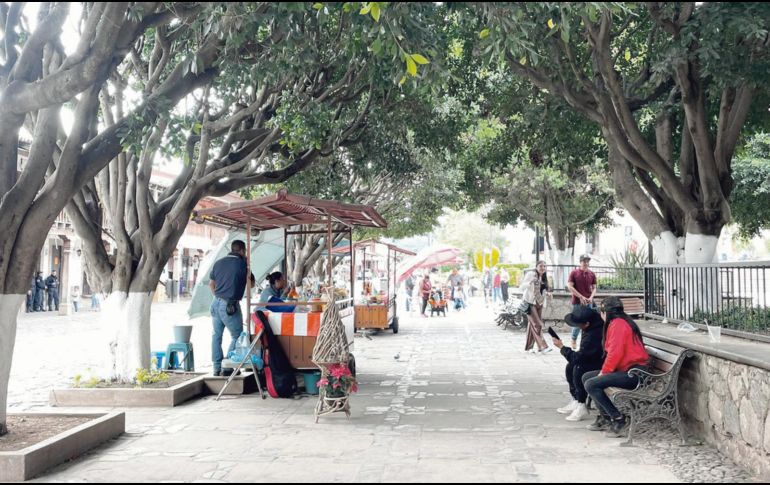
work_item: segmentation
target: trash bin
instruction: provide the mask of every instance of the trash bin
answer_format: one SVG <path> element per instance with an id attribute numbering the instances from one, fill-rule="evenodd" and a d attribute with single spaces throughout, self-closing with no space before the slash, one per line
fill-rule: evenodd
<path id="1" fill-rule="evenodd" d="M 310 371 L 308 372 L 303 372 L 306 393 L 313 395 L 318 395 L 319 393 L 318 383 L 321 378 L 321 371 Z"/>
<path id="2" fill-rule="evenodd" d="M 174 331 L 174 343 L 190 343 L 191 335 L 194 326 L 184 325 L 175 325 L 173 329 Z"/>

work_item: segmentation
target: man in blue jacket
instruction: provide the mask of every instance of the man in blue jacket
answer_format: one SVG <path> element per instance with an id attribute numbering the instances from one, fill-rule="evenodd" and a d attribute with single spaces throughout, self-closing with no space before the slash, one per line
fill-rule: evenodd
<path id="1" fill-rule="evenodd" d="M 568 363 L 566 367 L 566 376 L 572 398 L 571 403 L 556 411 L 562 414 L 568 414 L 567 421 L 580 421 L 586 419 L 589 415 L 586 403 L 588 395 L 581 378 L 585 373 L 601 369 L 604 360 L 603 339 L 603 332 L 604 322 L 597 311 L 587 306 L 579 306 L 563 318 L 570 327 L 582 329 L 583 335 L 578 352 L 564 345 L 560 340 L 554 338 L 554 345 L 559 348 Z"/>

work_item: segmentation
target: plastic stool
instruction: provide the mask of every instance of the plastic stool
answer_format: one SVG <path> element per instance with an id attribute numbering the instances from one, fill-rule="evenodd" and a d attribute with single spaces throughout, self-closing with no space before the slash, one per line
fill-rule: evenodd
<path id="1" fill-rule="evenodd" d="M 195 367 L 194 362 L 194 355 L 192 343 L 173 343 L 168 345 L 166 353 L 168 357 L 165 363 L 164 370 L 178 369 L 183 362 L 184 364 L 184 370 L 188 372 L 193 372 Z M 183 353 L 181 360 L 178 360 L 177 353 Z"/>
<path id="2" fill-rule="evenodd" d="M 155 351 L 151 352 L 151 362 L 153 360 L 152 359 L 156 359 L 156 368 L 160 370 L 160 369 L 164 369 L 164 363 L 166 355 L 166 352 L 160 351 Z"/>

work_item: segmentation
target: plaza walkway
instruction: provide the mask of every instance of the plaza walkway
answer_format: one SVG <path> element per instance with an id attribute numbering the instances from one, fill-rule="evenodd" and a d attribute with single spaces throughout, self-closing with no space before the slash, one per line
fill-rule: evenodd
<path id="1" fill-rule="evenodd" d="M 562 374 L 564 359 L 556 352 L 543 356 L 523 353 L 524 333 L 501 330 L 492 323 L 492 314 L 477 303 L 473 309 L 444 318 L 404 318 L 398 336 L 388 332 L 355 342 L 361 390 L 352 400 L 353 416 L 348 422 L 342 414 L 313 423 L 314 398 L 261 401 L 255 394 L 216 402 L 210 396 L 173 409 L 128 410 L 126 435 L 41 477 L 41 481 L 266 481 L 312 482 L 353 481 L 445 482 L 532 481 L 552 482 L 653 482 L 746 480 L 746 475 L 707 447 L 676 447 L 672 435 L 664 432 L 658 445 L 642 440 L 639 447 L 621 448 L 618 440 L 585 430 L 587 422 L 570 423 L 553 411 L 569 400 Z M 45 379 L 58 378 L 89 359 L 88 346 L 82 344 L 56 355 L 76 360 L 61 371 L 30 376 L 15 367 L 11 394 L 18 409 L 35 409 L 34 401 L 40 403 Z M 42 331 L 52 319 L 32 315 L 21 322 L 18 350 L 25 355 L 55 331 Z M 98 334 L 98 324 L 90 314 L 79 324 L 80 337 L 65 331 L 47 340 L 52 344 L 70 345 Z M 200 363 L 208 360 L 208 320 L 196 320 L 195 341 Z M 159 305 L 153 319 L 165 323 L 182 305 Z"/>

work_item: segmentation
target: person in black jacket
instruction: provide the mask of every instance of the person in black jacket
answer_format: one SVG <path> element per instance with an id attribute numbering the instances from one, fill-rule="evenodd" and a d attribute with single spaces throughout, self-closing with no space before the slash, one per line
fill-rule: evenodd
<path id="1" fill-rule="evenodd" d="M 48 298 L 48 311 L 59 311 L 59 279 L 56 270 L 53 270 L 51 275 L 45 280 L 45 284 L 47 292 Z"/>
<path id="2" fill-rule="evenodd" d="M 566 376 L 573 400 L 566 406 L 556 411 L 562 414 L 568 414 L 567 421 L 580 421 L 590 416 L 586 404 L 588 395 L 581 378 L 585 373 L 601 369 L 603 362 L 603 332 L 604 322 L 597 311 L 587 306 L 576 307 L 573 312 L 565 316 L 564 320 L 571 327 L 581 329 L 583 333 L 579 350 L 575 351 L 568 347 L 564 346 L 560 340 L 554 338 L 554 345 L 560 349 L 562 355 L 567 359 Z"/>
<path id="3" fill-rule="evenodd" d="M 45 282 L 42 271 L 38 271 L 34 281 L 35 285 L 34 300 L 34 311 L 39 312 L 44 311 L 44 304 Z"/>

